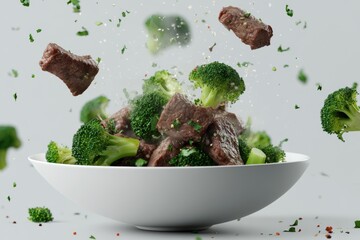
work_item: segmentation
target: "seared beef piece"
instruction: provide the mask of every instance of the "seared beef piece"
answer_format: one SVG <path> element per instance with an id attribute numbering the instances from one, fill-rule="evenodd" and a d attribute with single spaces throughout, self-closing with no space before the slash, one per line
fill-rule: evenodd
<path id="1" fill-rule="evenodd" d="M 185 142 L 191 140 L 200 141 L 201 137 L 205 134 L 206 130 L 213 120 L 214 109 L 196 106 L 183 95 L 178 93 L 172 97 L 164 108 L 157 124 L 157 128 L 159 131 L 161 133 L 171 137 Z"/>
<path id="2" fill-rule="evenodd" d="M 109 118 L 102 121 L 102 125 L 106 128 L 108 128 L 110 132 L 117 133 L 121 132 L 123 134 L 128 136 L 129 131 L 131 130 L 130 123 L 130 109 L 128 106 L 121 109 L 109 117 Z"/>
<path id="3" fill-rule="evenodd" d="M 242 133 L 244 129 L 242 125 L 237 116 L 233 113 L 226 111 L 218 109 L 216 110 L 215 119 L 220 117 L 221 119 L 222 117 L 224 118 L 232 124 L 234 128 L 236 136 L 238 136 Z"/>
<path id="4" fill-rule="evenodd" d="M 250 46 L 252 50 L 255 49 L 270 45 L 270 40 L 273 35 L 273 32 L 271 26 L 265 24 L 248 13 L 236 7 L 229 6 L 223 8 L 219 15 L 219 20 L 228 30 L 232 30 L 238 38 L 239 37 L 242 41 L 242 42 Z"/>
<path id="5" fill-rule="evenodd" d="M 172 137 L 166 137 L 154 151 L 151 156 L 148 166 L 169 166 L 168 161 L 180 153 L 180 149 L 183 145 L 183 142 L 175 139 L 170 138 Z"/>
<path id="6" fill-rule="evenodd" d="M 234 126 L 224 115 L 218 115 L 210 126 L 206 134 L 203 139 L 203 147 L 204 151 L 208 153 L 213 160 L 220 165 L 243 165 L 244 163 L 240 155 L 238 145 L 238 140 Z"/>
<path id="7" fill-rule="evenodd" d="M 89 55 L 83 56 L 78 56 L 70 52 L 65 50 L 56 44 L 54 43 L 50 43 L 45 50 L 42 58 L 39 63 L 43 71 L 47 71 L 55 75 L 61 79 L 67 86 L 70 90 L 73 95 L 76 96 L 82 94 L 89 86 L 98 72 L 99 69 L 95 61 Z"/>

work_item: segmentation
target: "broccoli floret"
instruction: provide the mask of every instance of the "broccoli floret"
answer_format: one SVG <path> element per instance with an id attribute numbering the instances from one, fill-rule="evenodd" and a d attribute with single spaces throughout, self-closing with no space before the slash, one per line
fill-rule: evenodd
<path id="1" fill-rule="evenodd" d="M 182 91 L 180 83 L 177 80 L 174 76 L 167 71 L 165 70 L 160 70 L 162 71 L 157 71 L 154 75 L 144 81 L 143 88 L 143 94 L 147 94 L 156 91 L 158 91 L 170 98 L 176 93 L 178 93 Z"/>
<path id="2" fill-rule="evenodd" d="M 75 164 L 76 162 L 76 160 L 72 155 L 71 149 L 65 146 L 62 146 L 53 141 L 52 141 L 48 144 L 48 148 L 46 154 L 46 158 L 48 162 L 56 163 L 71 164 Z"/>
<path id="3" fill-rule="evenodd" d="M 248 160 L 251 149 L 248 145 L 246 141 L 243 137 L 239 137 L 238 140 L 240 155 L 245 164 L 247 161 Z"/>
<path id="4" fill-rule="evenodd" d="M 284 151 L 280 148 L 278 146 L 274 146 L 271 144 L 267 146 L 260 149 L 262 151 L 263 151 L 266 156 L 265 162 L 267 163 L 271 163 L 280 162 L 284 160 L 286 155 Z"/>
<path id="5" fill-rule="evenodd" d="M 241 94 L 245 91 L 245 84 L 243 80 L 239 75 L 236 70 L 229 66 L 223 63 L 215 62 L 199 66 L 190 72 L 189 78 L 194 84 L 195 88 L 201 88 L 201 95 L 200 99 L 203 106 L 216 108 L 221 104 L 229 102 L 232 103 L 236 102 L 239 98 Z"/>
<path id="6" fill-rule="evenodd" d="M 145 26 L 148 32 L 147 47 L 151 54 L 156 54 L 160 51 L 170 46 L 174 45 L 178 45 L 183 46 L 189 43 L 191 39 L 191 37 L 189 25 L 186 20 L 179 16 L 175 16 L 171 15 L 170 16 L 160 15 L 152 15 L 145 21 Z"/>
<path id="7" fill-rule="evenodd" d="M 33 208 L 30 208 L 28 209 L 29 217 L 28 219 L 33 222 L 49 222 L 53 220 L 53 217 L 51 212 L 48 208 L 44 207 L 37 207 Z"/>
<path id="8" fill-rule="evenodd" d="M 186 147 L 181 149 L 179 154 L 170 160 L 169 163 L 172 166 L 177 166 L 181 167 L 190 166 L 210 166 L 215 165 L 213 160 L 204 152 L 200 149 L 192 146 L 193 147 Z"/>
<path id="9" fill-rule="evenodd" d="M 168 102 L 168 98 L 163 94 L 159 92 L 151 92 L 151 93 L 140 96 L 132 102 L 132 110 L 130 116 L 130 124 L 132 129 L 137 136 L 145 140 L 149 141 L 161 135 L 157 130 L 156 125 L 158 121 L 164 105 Z"/>
<path id="10" fill-rule="evenodd" d="M 8 149 L 12 147 L 14 148 L 18 148 L 21 146 L 21 142 L 19 138 L 18 137 L 15 127 L 11 126 L 0 126 L 0 170 L 4 169 L 7 165 L 6 158 Z"/>
<path id="11" fill-rule="evenodd" d="M 264 164 L 266 160 L 267 157 L 263 151 L 257 148 L 252 148 L 250 152 L 249 156 L 246 162 L 247 166 L 249 164 Z"/>
<path id="12" fill-rule="evenodd" d="M 360 131 L 360 109 L 357 103 L 357 98 L 358 93 L 356 89 L 357 85 L 355 82 L 352 88 L 346 87 L 342 88 L 328 95 L 321 110 L 321 123 L 324 131 L 330 134 L 337 134 L 337 136 L 340 140 L 344 141 L 343 137 L 343 133 L 347 132 L 356 131 Z"/>
<path id="13" fill-rule="evenodd" d="M 110 100 L 106 97 L 104 96 L 100 96 L 98 97 L 93 99 L 89 101 L 82 107 L 80 115 L 80 121 L 84 123 L 96 118 L 104 119 L 108 116 L 105 112 L 106 107 L 107 107 Z"/>
<path id="14" fill-rule="evenodd" d="M 256 132 L 250 132 L 246 140 L 248 145 L 254 147 L 261 149 L 271 144 L 271 139 L 269 135 L 268 135 L 266 131 L 258 131 Z"/>
<path id="15" fill-rule="evenodd" d="M 135 156 L 137 153 L 139 145 L 139 140 L 134 138 L 121 137 L 114 135 L 110 135 L 103 127 L 99 119 L 94 119 L 86 123 L 80 127 L 80 128 L 73 137 L 72 152 L 73 155 L 77 161 L 77 164 L 84 165 L 96 165 L 109 166 L 115 161 L 122 158 Z"/>

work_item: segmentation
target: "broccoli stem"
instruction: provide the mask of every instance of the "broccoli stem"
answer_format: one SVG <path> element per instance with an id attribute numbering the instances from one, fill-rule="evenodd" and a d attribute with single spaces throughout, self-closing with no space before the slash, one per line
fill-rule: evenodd
<path id="1" fill-rule="evenodd" d="M 201 101 L 203 106 L 207 107 L 211 107 L 215 108 L 223 101 L 222 94 L 221 94 L 217 91 L 205 85 L 202 90 L 201 97 Z"/>
<path id="2" fill-rule="evenodd" d="M 261 150 L 257 148 L 252 148 L 250 152 L 249 156 L 246 162 L 246 165 L 251 164 L 264 164 L 265 162 L 266 157 L 265 153 Z"/>
<path id="3" fill-rule="evenodd" d="M 349 118 L 348 122 L 347 120 L 346 123 L 346 127 L 344 130 L 345 132 L 354 131 L 360 131 L 360 109 L 355 103 L 351 105 L 350 105 L 347 112 L 346 110 L 345 112 Z"/>
<path id="4" fill-rule="evenodd" d="M 0 149 L 0 170 L 4 169 L 7 165 L 6 158 L 7 150 L 5 149 Z"/>
<path id="5" fill-rule="evenodd" d="M 101 157 L 95 163 L 95 165 L 102 165 L 109 166 L 115 161 L 122 158 L 127 157 L 131 157 L 136 156 L 138 150 L 139 144 L 139 140 L 131 138 L 112 136 L 110 136 L 110 140 L 109 141 L 110 145 L 106 148 L 106 150 L 101 153 Z"/>

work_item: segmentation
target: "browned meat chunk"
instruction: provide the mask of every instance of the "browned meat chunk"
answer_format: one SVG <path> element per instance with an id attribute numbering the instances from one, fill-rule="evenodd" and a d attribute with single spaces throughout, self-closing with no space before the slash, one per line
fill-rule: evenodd
<path id="1" fill-rule="evenodd" d="M 221 119 L 222 117 L 224 118 L 232 124 L 235 131 L 236 136 L 239 136 L 242 132 L 244 129 L 241 123 L 236 115 L 236 114 L 227 111 L 221 110 L 217 110 L 215 115 L 215 119 L 220 117 Z"/>
<path id="2" fill-rule="evenodd" d="M 203 145 L 204 151 L 208 153 L 213 160 L 220 165 L 244 165 L 243 161 L 241 158 L 240 153 L 238 147 L 238 140 L 233 124 L 227 118 L 222 115 L 218 115 L 210 126 L 203 140 Z"/>
<path id="3" fill-rule="evenodd" d="M 127 136 L 131 136 L 131 137 L 135 136 L 133 132 L 131 131 L 130 120 L 130 108 L 128 107 L 124 107 L 109 117 L 109 118 L 102 121 L 102 125 L 106 128 L 111 132 L 116 133 L 122 133 Z"/>
<path id="4" fill-rule="evenodd" d="M 185 142 L 190 140 L 199 141 L 206 131 L 208 127 L 213 121 L 213 109 L 209 108 L 200 107 L 195 105 L 184 96 L 184 95 L 177 93 L 170 100 L 167 104 L 162 112 L 156 127 L 159 131 L 161 133 L 171 137 Z"/>
<path id="5" fill-rule="evenodd" d="M 61 79 L 67 86 L 71 90 L 72 95 L 76 96 L 82 94 L 89 86 L 98 72 L 99 69 L 95 61 L 89 55 L 83 56 L 78 56 L 70 52 L 65 50 L 56 44 L 54 43 L 50 43 L 45 50 L 42 58 L 39 63 L 43 71 L 47 71 L 55 75 Z"/>
<path id="6" fill-rule="evenodd" d="M 219 15 L 219 20 L 228 30 L 232 30 L 238 38 L 239 37 L 242 41 L 242 42 L 250 46 L 252 50 L 255 49 L 270 45 L 270 40 L 273 35 L 273 32 L 271 26 L 265 24 L 261 21 L 252 16 L 244 11 L 236 7 L 229 6 L 223 8 Z"/>
<path id="7" fill-rule="evenodd" d="M 169 166 L 168 161 L 174 157 L 179 154 L 180 150 L 184 143 L 178 140 L 167 137 L 160 144 L 154 151 L 151 156 L 148 166 Z"/>

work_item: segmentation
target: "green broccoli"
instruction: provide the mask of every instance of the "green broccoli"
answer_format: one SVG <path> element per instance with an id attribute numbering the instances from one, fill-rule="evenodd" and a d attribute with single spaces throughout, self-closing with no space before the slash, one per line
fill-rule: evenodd
<path id="1" fill-rule="evenodd" d="M 147 94 L 140 96 L 132 102 L 132 110 L 130 116 L 130 123 L 131 127 L 135 134 L 137 136 L 145 140 L 150 141 L 155 138 L 161 135 L 157 130 L 156 125 L 158 121 L 164 105 L 168 102 L 168 98 L 163 94 L 159 92 L 152 92 Z"/>
<path id="2" fill-rule="evenodd" d="M 169 160 L 169 165 L 174 166 L 182 167 L 189 166 L 210 166 L 215 165 L 214 161 L 207 154 L 197 147 L 193 146 L 189 146 L 181 149 L 179 154 L 173 158 Z"/>
<path id="3" fill-rule="evenodd" d="M 4 169 L 7 166 L 6 157 L 8 149 L 12 147 L 17 148 L 21 147 L 21 142 L 19 138 L 18 137 L 15 127 L 11 126 L 6 126 L 2 125 L 4 126 L 0 126 L 0 170 Z"/>
<path id="4" fill-rule="evenodd" d="M 248 145 L 246 141 L 243 137 L 239 137 L 238 140 L 240 155 L 244 163 L 244 165 L 247 161 L 248 160 L 251 149 Z"/>
<path id="5" fill-rule="evenodd" d="M 247 165 L 252 164 L 264 164 L 266 160 L 267 157 L 263 151 L 259 149 L 254 147 L 255 148 L 252 148 L 249 154 L 249 156 L 246 162 Z"/>
<path id="6" fill-rule="evenodd" d="M 115 161 L 122 158 L 135 156 L 137 153 L 139 145 L 139 140 L 134 138 L 122 137 L 111 135 L 103 128 L 99 119 L 94 119 L 81 126 L 79 130 L 75 134 L 73 138 L 72 150 L 72 154 L 80 165 L 96 165 L 109 166 Z"/>
<path id="7" fill-rule="evenodd" d="M 53 141 L 52 141 L 48 144 L 48 148 L 46 154 L 46 158 L 48 162 L 57 163 L 70 164 L 74 164 L 77 162 L 76 160 L 72 155 L 71 149 L 65 146 L 62 146 Z"/>
<path id="8" fill-rule="evenodd" d="M 178 93 L 182 91 L 180 83 L 177 80 L 174 76 L 167 71 L 165 70 L 160 70 L 162 71 L 157 71 L 154 75 L 144 81 L 143 88 L 143 94 L 147 94 L 155 91 L 159 91 L 164 94 L 169 98 L 170 98 L 176 93 Z"/>
<path id="9" fill-rule="evenodd" d="M 160 15 L 151 15 L 145 22 L 145 26 L 148 32 L 147 47 L 151 54 L 156 54 L 162 50 L 170 46 L 174 45 L 178 45 L 183 46 L 189 43 L 191 39 L 191 37 L 189 25 L 186 20 L 179 16 L 169 15 L 170 16 Z"/>
<path id="10" fill-rule="evenodd" d="M 201 95 L 200 99 L 203 106 L 216 108 L 221 104 L 229 102 L 232 103 L 236 102 L 239 98 L 241 94 L 245 91 L 245 84 L 243 80 L 239 75 L 236 70 L 229 66 L 223 63 L 215 62 L 199 66 L 190 72 L 189 78 L 194 84 L 195 88 L 201 88 Z"/>
<path id="11" fill-rule="evenodd" d="M 343 133 L 347 132 L 356 131 L 360 131 L 360 109 L 357 104 L 357 100 L 356 98 L 358 94 L 357 89 L 357 85 L 355 82 L 351 89 L 348 87 L 342 88 L 328 95 L 321 110 L 321 123 L 324 131 L 330 134 L 337 134 L 337 136 L 340 140 L 344 141 L 343 137 Z"/>
<path id="12" fill-rule="evenodd" d="M 261 148 L 261 152 L 262 150 L 266 156 L 265 162 L 268 163 L 272 163 L 284 161 L 285 159 L 286 154 L 285 153 L 281 148 L 277 146 L 274 146 L 271 144 L 265 147 Z"/>
<path id="13" fill-rule="evenodd" d="M 39 223 L 40 222 L 49 222 L 53 220 L 53 217 L 51 212 L 48 208 L 44 207 L 37 207 L 33 208 L 30 208 L 28 209 L 29 217 L 28 219 L 33 222 Z"/>
<path id="14" fill-rule="evenodd" d="M 271 144 L 271 139 L 269 135 L 268 135 L 266 131 L 258 131 L 256 132 L 250 131 L 250 133 L 247 138 L 246 140 L 248 145 L 261 149 Z"/>
<path id="15" fill-rule="evenodd" d="M 80 121 L 84 123 L 96 118 L 104 119 L 108 116 L 105 112 L 106 107 L 107 107 L 110 100 L 106 97 L 104 96 L 100 96 L 98 97 L 93 99 L 89 101 L 82 107 L 80 115 Z"/>

